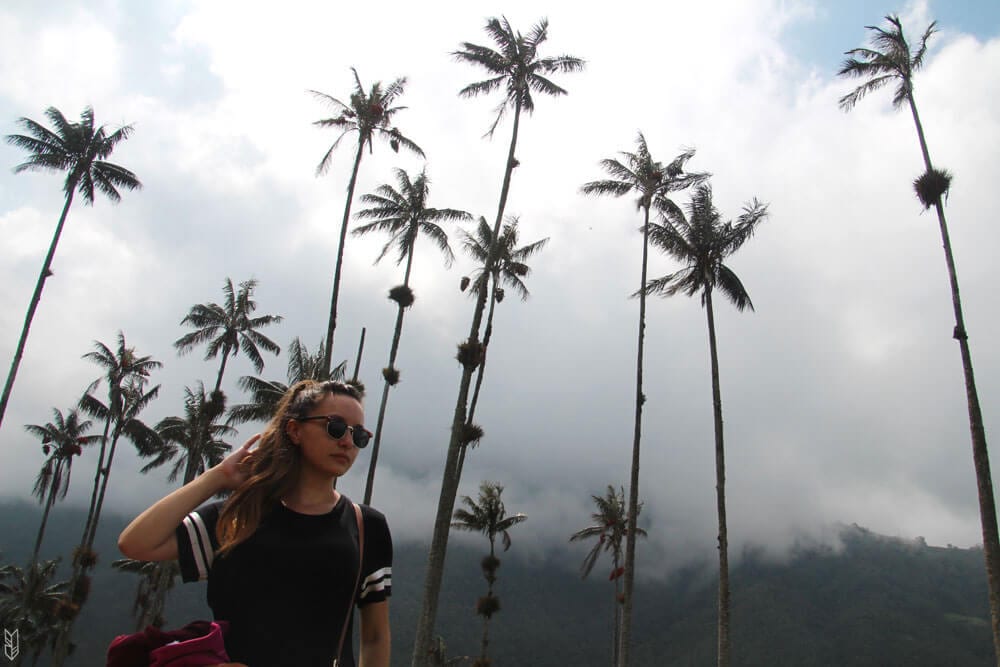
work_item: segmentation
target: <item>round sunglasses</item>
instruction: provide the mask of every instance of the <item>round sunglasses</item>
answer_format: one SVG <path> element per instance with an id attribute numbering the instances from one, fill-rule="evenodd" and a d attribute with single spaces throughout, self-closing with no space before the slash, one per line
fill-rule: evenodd
<path id="1" fill-rule="evenodd" d="M 326 420 L 326 431 L 330 437 L 335 440 L 339 440 L 349 431 L 351 432 L 353 444 L 360 449 L 366 447 L 373 436 L 373 434 L 362 426 L 349 426 L 340 416 L 335 416 L 317 415 L 308 417 L 298 418 L 296 420 L 302 422 L 313 420 Z"/>

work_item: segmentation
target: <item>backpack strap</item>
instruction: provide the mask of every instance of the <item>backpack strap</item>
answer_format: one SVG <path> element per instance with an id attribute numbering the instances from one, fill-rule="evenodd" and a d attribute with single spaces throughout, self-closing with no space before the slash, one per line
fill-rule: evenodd
<path id="1" fill-rule="evenodd" d="M 364 523 L 360 506 L 356 503 L 352 502 L 354 512 L 358 530 L 359 564 L 355 584 L 352 590 L 348 603 L 343 626 L 340 636 L 336 657 L 333 663 L 333 667 L 338 667 L 343 646 L 346 636 L 348 627 L 352 614 L 363 568 L 364 548 Z"/>

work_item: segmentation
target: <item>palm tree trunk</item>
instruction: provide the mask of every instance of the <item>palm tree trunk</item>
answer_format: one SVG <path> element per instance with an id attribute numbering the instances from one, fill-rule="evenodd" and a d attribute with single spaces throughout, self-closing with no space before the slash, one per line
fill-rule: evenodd
<path id="1" fill-rule="evenodd" d="M 470 425 L 474 422 L 474 417 L 483 380 L 487 351 L 492 333 L 492 323 L 496 298 L 496 282 L 494 279 L 490 300 L 490 305 L 487 317 L 487 321 L 483 339 L 483 354 L 482 359 L 477 369 L 476 381 L 466 421 Z M 467 451 L 467 445 L 461 447 L 459 458 L 457 465 L 457 476 L 460 480 Z"/>
<path id="2" fill-rule="evenodd" d="M 342 266 L 349 218 L 358 173 L 363 153 L 364 142 L 360 137 L 358 147 L 349 184 L 340 234 L 335 270 L 330 312 L 326 339 L 324 368 L 328 376 L 331 369 L 332 354 L 339 296 Z"/>
<path id="3" fill-rule="evenodd" d="M 225 346 L 222 353 L 222 357 L 216 383 L 214 390 L 216 392 L 220 391 L 221 384 L 231 349 L 227 346 Z"/>
<path id="4" fill-rule="evenodd" d="M 80 547 L 81 555 L 85 552 L 92 550 L 99 521 L 117 442 L 120 435 L 117 425 L 108 451 L 107 460 L 103 475 L 99 474 L 101 478 L 99 494 L 92 510 L 92 515 L 89 519 Z M 53 666 L 61 667 L 68 655 L 69 643 L 69 637 L 74 623 L 79 616 L 79 611 L 74 618 L 64 622 L 53 651 Z M 86 568 L 74 561 L 73 571 L 68 589 L 71 591 L 75 589 L 77 583 L 86 573 Z"/>
<path id="5" fill-rule="evenodd" d="M 111 445 L 109 449 L 99 495 L 90 527 L 90 531 L 87 539 L 86 548 L 92 549 L 96 534 L 97 526 L 98 526 L 105 496 L 114 456 L 117 444 L 120 434 L 117 430 L 113 435 Z"/>
<path id="6" fill-rule="evenodd" d="M 481 660 L 483 664 L 488 664 L 487 660 L 489 637 L 488 631 L 490 618 L 484 615 L 483 632 L 481 642 Z M 493 594 L 493 584 L 495 573 L 492 575 L 487 575 L 488 589 L 487 594 L 487 598 L 491 598 Z M 495 550 L 494 543 L 491 539 L 490 546 L 490 555 L 491 561 L 495 561 Z"/>
<path id="7" fill-rule="evenodd" d="M 54 503 L 57 490 L 53 484 L 49 491 L 44 510 L 42 519 L 29 564 L 29 568 L 33 567 L 38 561 L 38 556 L 45 531 L 50 511 Z M 54 473 L 51 479 L 58 480 L 58 474 Z M 56 465 L 58 470 L 62 463 L 61 461 L 57 461 Z"/>
<path id="8" fill-rule="evenodd" d="M 101 442 L 101 446 L 99 452 L 99 457 L 95 474 L 93 489 L 82 538 L 81 539 L 81 545 L 85 544 L 93 519 L 99 493 L 106 451 L 112 418 L 111 412 L 114 408 L 116 397 L 109 391 L 109 415 L 106 420 Z"/>
<path id="9" fill-rule="evenodd" d="M 93 491 L 83 532 L 79 546 L 79 556 L 83 556 L 84 552 L 88 549 L 88 538 L 91 533 L 91 527 L 97 523 L 98 506 L 105 456 L 113 413 L 118 402 L 113 389 L 109 391 L 109 414 L 106 420 L 99 453 L 99 458 L 95 474 Z M 53 649 L 53 667 L 61 667 L 68 655 L 69 647 L 69 638 L 73 623 L 73 619 L 60 623 Z M 68 590 L 75 590 L 77 583 L 84 574 L 83 569 L 76 557 L 71 565 L 73 569 L 69 582 Z"/>
<path id="10" fill-rule="evenodd" d="M 68 183 L 68 192 L 65 203 L 36 284 L 23 325 L 22 330 L 0 400 L 0 427 L 2 425 L 5 412 L 16 376 L 23 354 L 30 327 L 42 293 L 45 282 L 51 274 L 50 268 L 73 198 L 75 182 Z"/>
<path id="11" fill-rule="evenodd" d="M 490 302 L 483 339 L 483 357 L 477 370 L 476 382 L 470 406 L 468 419 L 470 424 L 474 416 L 482 384 L 488 348 L 492 336 L 494 311 L 496 302 L 496 294 L 497 282 L 495 277 L 492 282 L 492 288 L 490 294 Z"/>
<path id="12" fill-rule="evenodd" d="M 388 396 L 391 386 L 387 377 L 384 382 L 371 456 L 369 465 L 364 497 L 364 504 L 370 504 L 373 491 L 374 479 L 378 457 Z M 388 368 L 394 369 L 400 341 L 405 309 L 403 305 L 399 303 L 393 338 L 390 349 Z M 415 233 L 413 238 L 411 239 L 403 285 L 408 288 L 411 271 L 415 241 Z"/>
<path id="13" fill-rule="evenodd" d="M 647 277 L 649 227 L 649 204 L 644 207 L 643 246 L 641 272 L 641 287 L 639 293 L 640 306 L 638 332 L 634 434 L 627 523 L 624 583 L 624 598 L 620 639 L 619 658 L 619 667 L 628 667 L 630 658 L 630 649 L 632 610 L 632 596 L 634 588 L 635 562 L 635 545 L 637 526 L 640 453 L 642 410 L 645 397 L 642 391 L 646 296 L 645 292 Z"/>
<path id="14" fill-rule="evenodd" d="M 460 439 L 466 419 L 468 396 L 473 366 L 463 366 L 461 379 L 453 420 L 430 550 L 424 587 L 421 611 L 416 632 L 412 661 L 412 667 L 422 667 L 427 666 L 432 646 L 438 601 L 444 568 L 451 519 L 460 480 L 457 467 L 460 451 L 464 448 Z M 512 134 L 494 229 L 494 239 L 498 236 L 510 186 L 519 126 L 520 102 L 515 104 Z M 477 344 L 486 297 L 484 291 L 477 299 L 468 339 L 469 344 Z M 492 252 L 487 261 L 486 270 L 491 270 L 496 257 Z"/>
<path id="15" fill-rule="evenodd" d="M 935 204 L 949 278 L 955 321 L 953 336 L 959 343 L 965 383 L 982 530 L 985 562 L 988 582 L 988 595 L 991 614 L 991 624 L 995 655 L 1000 666 L 1000 534 L 998 530 L 996 510 L 986 437 L 974 374 L 967 332 L 965 328 L 956 269 L 942 203 L 939 196 Z M 923 130 L 912 93 L 908 100 L 915 124 L 925 166 L 928 173 L 933 168 Z"/>
<path id="16" fill-rule="evenodd" d="M 612 651 L 612 666 L 617 667 L 619 658 L 620 628 L 621 630 L 621 604 L 619 600 L 619 595 L 621 591 L 621 577 L 615 577 L 614 601 L 613 602 L 613 625 L 612 634 L 613 638 Z M 620 561 L 617 552 L 613 559 L 613 573 L 618 571 Z"/>
<path id="17" fill-rule="evenodd" d="M 353 382 L 357 382 L 359 374 L 360 367 L 364 346 L 366 332 L 366 328 L 362 327 L 354 371 L 352 378 Z"/>
<path id="18" fill-rule="evenodd" d="M 707 288 L 705 294 L 710 347 L 716 460 L 719 564 L 718 631 L 718 667 L 727 667 L 730 663 L 730 600 L 728 554 L 728 539 L 726 515 L 724 442 L 722 408 L 716 338 L 711 288 Z"/>

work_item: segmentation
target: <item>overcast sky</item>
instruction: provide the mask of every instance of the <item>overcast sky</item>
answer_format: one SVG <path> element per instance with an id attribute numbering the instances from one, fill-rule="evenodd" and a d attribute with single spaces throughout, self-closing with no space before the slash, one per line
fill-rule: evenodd
<path id="1" fill-rule="evenodd" d="M 933 160 L 955 174 L 947 209 L 988 438 L 999 437 L 1000 363 L 995 251 L 1000 244 L 994 201 L 1000 167 L 1000 12 L 995 2 L 832 3 L 803 0 L 736 0 L 723 3 L 615 3 L 615 13 L 581 10 L 578 2 L 510 2 L 500 8 L 522 32 L 544 15 L 551 23 L 543 54 L 586 58 L 586 71 L 552 77 L 570 93 L 561 99 L 537 98 L 537 113 L 523 119 L 508 213 L 521 217 L 521 241 L 552 240 L 534 261 L 527 304 L 510 297 L 499 306 L 479 417 L 487 435 L 467 463 L 461 493 L 473 494 L 482 478 L 504 482 L 508 510 L 530 515 L 514 538 L 523 553 L 545 554 L 589 521 L 592 493 L 627 482 L 632 442 L 636 331 L 641 244 L 634 199 L 587 200 L 578 187 L 603 176 L 597 162 L 633 147 L 642 130 L 656 159 L 669 161 L 688 145 L 698 149 L 688 168 L 711 172 L 716 205 L 729 218 L 754 196 L 770 205 L 771 216 L 730 264 L 746 285 L 757 311 L 738 313 L 725 301 L 716 306 L 727 451 L 729 523 L 734 554 L 750 541 L 780 553 L 797 539 L 825 539 L 836 522 L 857 523 L 880 532 L 969 547 L 981 541 L 962 373 L 936 217 L 922 211 L 909 184 L 923 170 L 911 116 L 891 109 L 889 92 L 873 94 L 848 115 L 836 103 L 854 84 L 834 76 L 844 50 L 866 44 L 865 26 L 898 11 L 913 42 L 932 19 L 940 23 L 915 91 Z M 349 142 L 337 150 L 330 173 L 318 179 L 313 170 L 335 136 L 310 124 L 330 114 L 306 90 L 349 98 L 354 65 L 364 84 L 408 77 L 397 126 L 426 150 L 431 204 L 494 216 L 511 124 L 503 123 L 492 141 L 483 138 L 499 99 L 462 100 L 456 91 L 485 74 L 448 56 L 463 41 L 490 44 L 481 27 L 499 8 L 469 1 L 433 8 L 427 3 L 354 4 L 210 2 L 14 2 L 0 7 L 0 133 L 20 132 L 15 120 L 55 106 L 71 119 L 92 104 L 99 124 L 134 124 L 135 133 L 111 158 L 136 172 L 145 186 L 118 204 L 74 202 L 39 309 L 0 436 L 0 488 L 4 495 L 27 499 L 43 454 L 22 425 L 49 421 L 52 408 L 70 409 L 100 369 L 81 358 L 97 339 L 112 345 L 119 329 L 137 350 L 163 361 L 160 399 L 145 413 L 149 424 L 181 412 L 184 385 L 213 382 L 218 366 L 197 352 L 178 358 L 171 343 L 187 331 L 178 324 L 192 304 L 221 300 L 223 280 L 257 278 L 259 313 L 283 314 L 284 322 L 263 331 L 284 347 L 297 335 L 312 349 L 324 335 L 340 221 L 353 153 Z M 641 484 L 647 573 L 713 551 L 716 531 L 711 393 L 706 320 L 698 298 L 649 300 Z M 397 540 L 429 539 L 461 368 L 454 359 L 455 344 L 467 334 L 473 304 L 457 287 L 473 263 L 463 256 L 447 271 L 438 252 L 421 240 L 412 272 L 417 301 L 407 313 L 399 359 L 403 381 L 392 391 L 373 505 L 386 512 Z M 62 202 L 62 176 L 11 172 L 25 154 L 7 145 L 0 150 L 0 359 L 5 374 Z M 360 377 L 369 387 L 368 421 L 374 425 L 396 310 L 385 291 L 403 278 L 391 260 L 372 266 L 383 240 L 348 238 L 334 357 L 353 361 L 362 326 L 368 333 Z M 109 506 L 132 514 L 169 490 L 162 471 L 141 477 L 135 453 L 123 442 L 111 479 Z M 379 145 L 362 162 L 357 194 L 391 181 L 394 166 L 417 174 L 424 162 Z M 97 453 L 77 461 L 70 502 L 84 504 Z M 253 369 L 243 355 L 230 361 L 224 385 L 232 403 L 243 401 L 235 382 Z M 360 498 L 369 454 L 363 453 L 340 489 Z M 286 358 L 267 357 L 266 378 L 284 379 Z M 678 267 L 654 252 L 649 275 L 663 275 Z"/>

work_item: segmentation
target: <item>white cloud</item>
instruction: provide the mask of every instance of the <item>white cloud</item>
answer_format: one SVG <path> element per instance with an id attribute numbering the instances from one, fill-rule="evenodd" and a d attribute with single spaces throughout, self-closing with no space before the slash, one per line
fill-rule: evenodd
<path id="1" fill-rule="evenodd" d="M 771 204 L 771 217 L 733 262 L 758 310 L 741 314 L 720 302 L 718 320 L 734 553 L 749 541 L 785 546 L 838 520 L 939 543 L 974 544 L 979 536 L 961 377 L 951 326 L 949 296 L 934 215 L 921 213 L 909 183 L 922 170 L 911 119 L 878 93 L 845 115 L 836 102 L 852 85 L 797 59 L 786 43 L 788 32 L 821 10 L 807 3 L 735 2 L 674 7 L 668 16 L 551 5 L 549 54 L 571 53 L 588 59 L 586 72 L 556 77 L 571 93 L 563 99 L 539 99 L 535 115 L 524 119 L 508 213 L 520 215 L 524 242 L 551 237 L 530 278 L 531 301 L 506 300 L 499 309 L 479 418 L 488 435 L 470 458 L 461 493 L 472 493 L 481 478 L 505 482 L 509 508 L 530 515 L 517 538 L 530 551 L 562 544 L 589 516 L 590 494 L 627 480 L 631 443 L 637 302 L 627 298 L 639 283 L 640 220 L 632 200 L 590 200 L 578 193 L 581 183 L 602 177 L 597 160 L 634 147 L 635 131 L 643 130 L 656 157 L 668 161 L 686 144 L 698 148 L 690 168 L 712 172 L 717 207 L 730 218 L 754 195 Z M 65 20 L 34 26 L 18 12 L 0 13 L 0 50 L 30 54 L 19 71 L 0 70 L 0 108 L 12 118 L 57 101 L 68 114 L 91 100 L 116 100 L 98 106 L 99 120 L 134 120 L 137 133 L 113 156 L 146 183 L 118 206 L 74 207 L 3 428 L 3 488 L 25 497 L 38 464 L 19 425 L 47 419 L 50 407 L 68 407 L 97 372 L 78 359 L 96 339 L 111 341 L 119 328 L 143 351 L 164 360 L 162 399 L 150 409 L 150 422 L 179 411 L 182 386 L 215 373 L 196 353 L 177 360 L 171 346 L 192 303 L 219 299 L 223 278 L 258 277 L 260 310 L 287 316 L 267 334 L 284 345 L 295 335 L 313 348 L 325 327 L 340 221 L 353 150 L 347 138 L 329 174 L 315 179 L 314 167 L 335 136 L 310 125 L 326 112 L 305 89 L 349 96 L 355 64 L 364 83 L 409 76 L 398 125 L 427 150 L 432 202 L 493 218 L 510 127 L 503 123 L 492 141 L 482 139 L 497 100 L 460 100 L 454 92 L 482 74 L 447 57 L 462 40 L 484 43 L 482 8 L 464 5 L 419 33 L 411 29 L 424 6 L 396 6 L 370 31 L 367 6 L 318 9 L 310 2 L 267 11 L 245 3 L 211 3 L 163 19 L 158 43 L 146 46 L 163 81 L 118 83 L 119 62 L 133 57 L 121 34 L 99 27 L 86 11 L 70 17 L 109 63 L 96 79 L 70 76 L 58 99 L 46 91 L 81 64 L 24 46 L 70 30 Z M 1000 136 L 1000 37 L 984 43 L 952 31 L 941 34 L 917 83 L 917 98 L 935 161 L 956 173 L 948 210 L 984 407 L 996 403 L 998 354 L 986 343 L 997 337 L 992 249 L 998 240 L 990 196 L 1000 165 L 994 146 Z M 697 298 L 649 301 L 642 478 L 652 563 L 669 563 L 713 549 L 716 523 L 706 320 Z M 472 264 L 463 258 L 447 273 L 427 245 L 418 251 L 413 280 L 419 298 L 406 317 L 400 360 L 404 380 L 392 393 L 376 501 L 404 541 L 428 534 L 459 377 L 454 345 L 466 335 L 473 305 L 456 287 Z M 0 175 L 0 292 L 13 306 L 0 317 L 0 359 L 9 357 L 60 203 L 57 177 Z M 382 240 L 349 238 L 335 358 L 353 358 L 360 328 L 368 327 L 362 378 L 369 386 L 369 421 L 373 422 L 395 312 L 384 293 L 402 274 L 391 262 L 371 266 Z M 123 455 L 113 480 L 112 502 L 140 506 L 166 487 L 144 481 L 132 454 Z M 391 166 L 419 170 L 422 161 L 379 147 L 362 162 L 357 194 L 391 180 Z M 546 9 L 519 4 L 507 16 L 523 30 Z M 183 99 L 161 91 L 180 81 L 208 82 Z M 236 378 L 250 370 L 242 356 L 231 363 L 226 382 L 237 401 Z M 343 482 L 348 493 L 361 497 L 363 465 Z M 653 254 L 650 276 L 672 271 L 672 263 Z M 267 376 L 284 376 L 283 360 L 268 360 Z M 988 433 L 997 420 L 987 408 Z"/>

